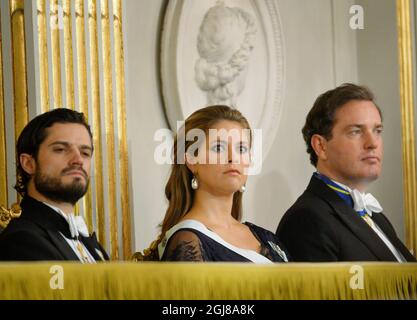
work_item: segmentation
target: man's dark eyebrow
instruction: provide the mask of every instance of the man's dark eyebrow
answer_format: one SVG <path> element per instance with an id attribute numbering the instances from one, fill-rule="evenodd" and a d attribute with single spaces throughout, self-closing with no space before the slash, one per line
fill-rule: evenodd
<path id="1" fill-rule="evenodd" d="M 358 128 L 360 129 L 364 127 L 364 125 L 360 124 L 348 124 L 350 125 L 346 125 L 344 129 L 345 130 L 349 130 L 354 128 Z"/>
<path id="2" fill-rule="evenodd" d="M 367 125 L 361 124 L 349 124 L 351 125 L 348 125 L 347 124 L 346 129 L 357 128 L 362 128 L 366 126 Z M 383 127 L 383 126 L 382 122 L 381 124 L 377 124 L 376 127 Z"/>
<path id="3" fill-rule="evenodd" d="M 87 149 L 92 150 L 94 149 L 90 146 L 86 145 L 82 145 L 81 148 L 82 149 Z"/>
<path id="4" fill-rule="evenodd" d="M 51 143 L 47 146 L 59 145 L 63 145 L 67 147 L 71 145 L 67 142 L 63 141 L 55 141 Z"/>
<path id="5" fill-rule="evenodd" d="M 55 141 L 48 145 L 49 146 L 58 145 L 62 145 L 66 147 L 69 147 L 71 144 L 65 141 Z M 81 145 L 81 149 L 88 149 L 92 151 L 94 149 L 90 146 L 86 145 Z"/>

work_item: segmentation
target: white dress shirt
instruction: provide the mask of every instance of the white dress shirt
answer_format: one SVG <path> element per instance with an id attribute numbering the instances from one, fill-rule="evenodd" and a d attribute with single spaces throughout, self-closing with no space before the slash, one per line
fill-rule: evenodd
<path id="1" fill-rule="evenodd" d="M 77 238 L 77 239 L 70 239 L 66 237 L 61 233 L 61 235 L 66 241 L 82 263 L 96 263 L 95 259 L 81 241 L 79 241 L 78 237 L 80 233 L 85 236 L 88 236 L 88 230 L 83 221 L 82 217 L 80 216 L 75 217 L 74 214 L 66 214 L 59 208 L 45 202 L 42 202 L 46 205 L 55 211 L 63 217 L 68 223 L 70 227 L 70 231 L 72 236 Z"/>

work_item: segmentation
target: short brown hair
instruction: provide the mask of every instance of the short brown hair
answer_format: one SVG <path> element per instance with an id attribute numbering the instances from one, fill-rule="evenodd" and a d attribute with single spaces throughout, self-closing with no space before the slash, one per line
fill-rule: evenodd
<path id="1" fill-rule="evenodd" d="M 307 151 L 310 155 L 310 161 L 315 167 L 317 164 L 318 158 L 311 144 L 311 139 L 313 135 L 317 134 L 329 140 L 332 138 L 332 132 L 335 122 L 335 115 L 337 110 L 350 101 L 355 100 L 364 101 L 372 101 L 375 105 L 382 119 L 382 113 L 380 109 L 374 102 L 374 94 L 365 86 L 356 85 L 351 83 L 345 83 L 320 95 L 316 100 L 312 108 L 306 118 L 306 122 L 302 130 L 303 137 L 307 147 Z"/>

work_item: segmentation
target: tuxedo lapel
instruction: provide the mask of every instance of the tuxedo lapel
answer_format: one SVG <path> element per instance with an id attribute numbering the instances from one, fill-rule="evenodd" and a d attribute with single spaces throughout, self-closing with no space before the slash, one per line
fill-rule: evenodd
<path id="1" fill-rule="evenodd" d="M 381 261 L 397 261 L 395 257 L 384 243 L 379 237 L 359 215 L 351 208 L 332 190 L 322 181 L 313 176 L 307 189 L 318 196 L 326 202 L 333 208 L 334 212 L 340 219 L 365 246 Z"/>
<path id="2" fill-rule="evenodd" d="M 104 261 L 109 259 L 106 253 L 102 248 L 98 242 L 95 234 L 94 232 L 91 236 L 87 237 L 80 236 L 79 238 L 80 240 L 84 245 L 96 261 Z"/>
<path id="3" fill-rule="evenodd" d="M 416 260 L 409 250 L 401 241 L 397 236 L 389 223 L 382 215 L 374 212 L 372 217 L 374 221 L 384 232 L 387 237 L 393 245 L 403 256 L 407 261 L 411 262 L 415 262 Z"/>
<path id="4" fill-rule="evenodd" d="M 51 239 L 53 243 L 57 248 L 63 256 L 65 260 L 74 260 L 79 261 L 79 259 L 68 243 L 66 241 L 62 235 L 58 232 L 50 230 L 46 230 Z"/>
<path id="5" fill-rule="evenodd" d="M 64 237 L 71 239 L 71 236 L 68 223 L 65 219 L 54 210 L 48 206 L 28 196 L 25 196 L 21 203 L 22 211 L 21 218 L 29 220 L 36 224 L 47 233 L 51 240 L 51 244 L 54 245 L 62 256 L 64 260 L 74 260 L 79 261 L 78 257 Z"/>

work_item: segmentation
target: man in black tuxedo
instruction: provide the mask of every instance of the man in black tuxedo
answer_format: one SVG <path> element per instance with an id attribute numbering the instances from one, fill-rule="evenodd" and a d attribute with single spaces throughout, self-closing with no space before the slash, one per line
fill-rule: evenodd
<path id="1" fill-rule="evenodd" d="M 98 242 L 94 233 L 90 237 L 87 228 L 81 216 L 74 216 L 73 212 L 76 203 L 86 193 L 89 183 L 90 166 L 93 152 L 92 137 L 91 131 L 82 113 L 66 109 L 60 108 L 41 114 L 30 121 L 19 136 L 17 144 L 17 182 L 15 188 L 24 197 L 20 204 L 22 212 L 20 217 L 12 220 L 4 231 L 0 232 L 0 260 L 6 261 L 65 260 L 72 260 L 87 263 L 108 260 L 108 255 Z"/>
<path id="2" fill-rule="evenodd" d="M 370 194 L 365 192 L 368 185 L 379 177 L 381 171 L 383 154 L 382 127 L 382 113 L 374 102 L 373 94 L 365 87 L 352 84 L 344 84 L 319 96 L 309 113 L 302 131 L 311 163 L 318 169 L 313 175 L 306 190 L 285 214 L 280 222 L 276 233 L 295 261 L 396 261 L 400 262 L 417 261 L 397 236 L 393 227 L 382 212 L 382 208 L 376 199 Z"/>

